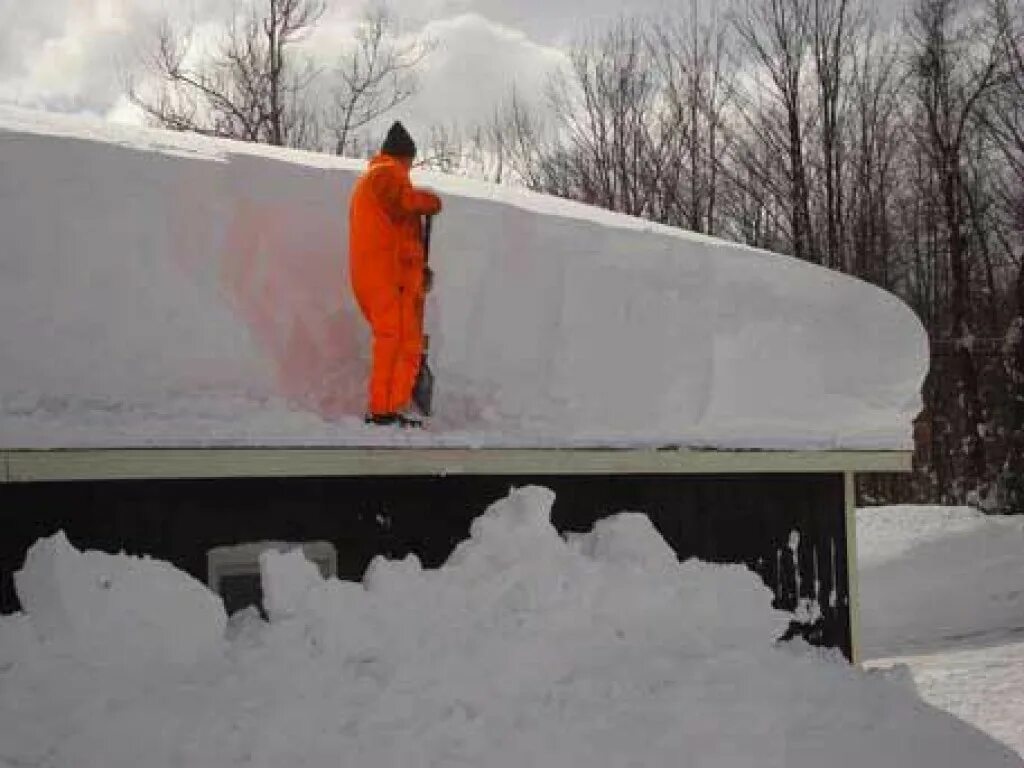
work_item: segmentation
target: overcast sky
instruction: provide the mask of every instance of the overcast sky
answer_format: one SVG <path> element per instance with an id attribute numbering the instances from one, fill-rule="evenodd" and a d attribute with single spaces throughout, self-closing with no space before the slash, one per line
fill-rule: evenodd
<path id="1" fill-rule="evenodd" d="M 414 102 L 407 105 L 401 117 L 418 126 L 440 123 L 470 124 L 488 117 L 497 99 L 506 94 L 514 81 L 523 93 L 539 92 L 547 74 L 564 60 L 563 47 L 584 27 L 609 20 L 622 13 L 648 13 L 691 6 L 688 0 L 538 0 L 390 0 L 390 4 L 408 34 L 427 34 L 439 43 L 422 78 L 422 91 Z M 212 29 L 226 18 L 235 0 L 0 0 L 0 102 L 72 112 L 87 112 L 115 119 L 134 119 L 123 98 L 123 73 L 132 71 L 158 20 L 170 11 L 170 18 L 194 23 L 199 30 Z M 351 33 L 352 23 L 363 7 L 362 0 L 327 0 L 330 8 L 309 45 L 320 63 L 329 65 Z"/>

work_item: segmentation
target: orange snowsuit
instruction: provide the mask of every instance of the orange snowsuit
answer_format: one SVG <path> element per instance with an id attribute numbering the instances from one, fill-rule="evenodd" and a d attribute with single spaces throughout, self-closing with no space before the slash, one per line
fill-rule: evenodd
<path id="1" fill-rule="evenodd" d="M 373 329 L 372 368 L 369 385 L 369 411 L 375 415 L 395 413 L 409 404 L 423 353 L 423 321 L 425 257 L 422 239 L 421 216 L 439 213 L 442 204 L 436 194 L 412 188 L 409 173 L 411 161 L 380 154 L 370 162 L 367 172 L 356 182 L 350 201 L 349 222 L 349 254 L 351 283 L 360 310 Z"/>

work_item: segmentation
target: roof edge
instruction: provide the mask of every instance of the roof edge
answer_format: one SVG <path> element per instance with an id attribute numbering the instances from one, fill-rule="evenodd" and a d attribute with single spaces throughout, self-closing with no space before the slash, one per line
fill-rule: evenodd
<path id="1" fill-rule="evenodd" d="M 203 479 L 263 477 L 430 476 L 461 475 L 542 475 L 822 473 L 900 473 L 912 471 L 912 451 L 810 451 L 666 449 L 570 449 L 330 448 L 143 448 L 119 449 L 0 450 L 0 466 L 4 467 L 0 482 L 36 482 L 94 480 Z"/>

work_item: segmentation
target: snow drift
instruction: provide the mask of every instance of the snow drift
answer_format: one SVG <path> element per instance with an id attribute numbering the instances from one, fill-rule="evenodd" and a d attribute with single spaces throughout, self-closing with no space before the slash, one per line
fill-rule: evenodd
<path id="1" fill-rule="evenodd" d="M 865 613 L 871 617 L 862 624 L 862 646 L 868 658 L 914 653 L 923 654 L 959 645 L 988 643 L 1024 635 L 1024 520 L 1017 516 L 990 516 L 969 508 L 896 506 L 860 510 L 858 514 L 858 536 L 864 535 L 865 556 L 861 556 L 860 597 Z"/>
<path id="2" fill-rule="evenodd" d="M 362 164 L 329 157 L 156 131 L 132 129 L 4 108 L 0 121 L 0 446 L 13 447 L 166 444 L 374 444 L 397 439 L 360 425 L 369 340 L 347 284 L 347 197 Z M 927 364 L 926 336 L 912 312 L 894 296 L 849 277 L 788 258 L 542 196 L 448 177 L 421 175 L 446 200 L 432 252 L 438 279 L 428 310 L 440 415 L 430 433 L 398 440 L 447 445 L 697 445 L 799 448 L 906 448 Z"/>
<path id="3" fill-rule="evenodd" d="M 252 610 L 233 616 L 226 651 L 188 666 L 156 663 L 126 652 L 120 664 L 95 665 L 66 645 L 61 654 L 35 640 L 38 602 L 27 616 L 0 617 L 0 763 L 108 768 L 175 765 L 332 766 L 674 766 L 793 768 L 892 766 L 903 768 L 990 768 L 1021 765 L 1010 751 L 956 719 L 923 704 L 906 681 L 854 669 L 839 657 L 797 643 L 779 647 L 772 641 L 787 625 L 791 615 L 771 609 L 771 593 L 744 567 L 679 562 L 644 515 L 607 518 L 587 534 L 561 539 L 549 521 L 553 494 L 541 488 L 523 488 L 488 509 L 444 567 L 425 571 L 415 559 L 374 561 L 361 584 L 326 580 L 297 554 L 268 553 L 262 563 L 264 584 L 274 596 L 274 620 L 264 624 Z M 136 598 L 181 616 L 175 596 L 140 578 Z M 115 579 L 132 574 L 133 560 L 114 557 L 126 570 L 109 570 Z M 191 590 L 183 589 L 176 598 L 192 609 Z"/>

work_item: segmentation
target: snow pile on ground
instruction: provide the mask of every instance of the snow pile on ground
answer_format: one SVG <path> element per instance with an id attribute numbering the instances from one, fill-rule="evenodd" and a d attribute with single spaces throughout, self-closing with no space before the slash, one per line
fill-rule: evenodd
<path id="1" fill-rule="evenodd" d="M 990 527 L 991 521 L 999 525 L 998 518 L 990 518 L 972 507 L 913 505 L 866 507 L 857 510 L 857 534 L 861 566 L 872 566 L 899 559 L 918 546 L 937 541 L 962 533 L 971 533 Z"/>
<path id="2" fill-rule="evenodd" d="M 869 508 L 858 510 L 858 544 L 860 552 L 860 585 L 864 650 L 871 666 L 885 668 L 906 664 L 923 699 L 975 725 L 1013 747 L 1024 757 L 1024 519 L 986 516 L 968 507 L 901 506 Z"/>
<path id="3" fill-rule="evenodd" d="M 802 448 L 907 448 L 928 359 L 926 334 L 912 312 L 894 296 L 847 276 L 791 259 L 549 197 L 442 176 L 421 176 L 446 200 L 431 255 L 438 280 L 427 311 L 439 414 L 430 432 L 412 436 L 366 429 L 361 423 L 369 349 L 367 331 L 349 290 L 347 271 L 347 199 L 362 164 L 337 158 L 0 108 L 0 232 L 0 446 L 12 448 L 169 444 L 432 444 L 461 446 L 642 445 Z"/>
<path id="4" fill-rule="evenodd" d="M 871 667 L 890 668 L 896 665 L 903 665 L 910 670 L 915 686 L 924 700 L 972 724 L 1016 750 L 1024 759 L 1024 640 L 1001 638 L 975 644 L 965 643 L 959 648 L 955 647 L 922 655 L 872 660 Z"/>
<path id="5" fill-rule="evenodd" d="M 890 507 L 860 512 L 858 531 L 864 531 L 860 593 L 865 619 L 862 631 L 863 649 L 870 657 L 914 653 L 996 633 L 1024 632 L 1024 519 L 986 516 L 968 508 Z M 915 539 L 913 529 L 921 525 L 921 537 Z"/>
<path id="6" fill-rule="evenodd" d="M 602 522 L 590 533 L 562 539 L 550 525 L 551 492 L 526 487 L 488 509 L 442 569 L 426 571 L 413 559 L 373 562 L 362 584 L 323 580 L 295 554 L 268 553 L 262 562 L 264 583 L 275 597 L 269 625 L 251 611 L 231 618 L 227 651 L 189 666 L 148 664 L 94 665 L 36 642 L 32 615 L 0 618 L 0 764 L 89 768 L 189 765 L 316 766 L 673 766 L 810 768 L 851 766 L 956 767 L 1020 766 L 1014 755 L 978 731 L 922 703 L 906 681 L 888 674 L 864 672 L 801 644 L 775 645 L 790 616 L 770 609 L 771 593 L 742 567 L 679 563 L 645 517 L 625 514 Z"/>
<path id="7" fill-rule="evenodd" d="M 201 584 L 164 562 L 143 558 L 116 556 L 96 551 L 78 552 L 61 532 L 49 538 L 40 540 L 28 550 L 24 566 L 14 577 L 19 598 L 41 640 L 58 653 L 69 653 L 86 662 L 107 664 L 144 663 L 163 661 L 190 664 L 221 651 L 227 618 L 221 601 Z"/>

